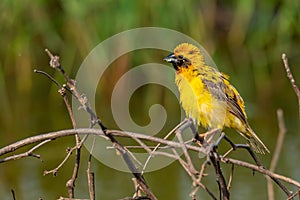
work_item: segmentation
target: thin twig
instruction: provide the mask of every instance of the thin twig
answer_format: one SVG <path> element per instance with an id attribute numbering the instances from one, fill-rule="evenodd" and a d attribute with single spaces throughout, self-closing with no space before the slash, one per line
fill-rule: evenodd
<path id="1" fill-rule="evenodd" d="M 175 127 L 165 136 L 164 136 L 163 140 L 164 138 L 165 140 L 169 138 L 177 129 L 181 127 L 185 124 L 187 123 L 191 123 L 188 118 L 185 118 L 184 120 Z M 160 147 L 161 143 L 158 143 L 149 155 L 145 162 L 145 163 L 142 170 L 142 175 L 145 171 L 147 166 L 150 161 L 150 159 L 151 159 L 154 152 L 157 151 L 158 148 Z"/>
<path id="2" fill-rule="evenodd" d="M 14 189 L 11 189 L 11 193 L 12 193 L 13 200 L 16 200 L 15 192 Z"/>
<path id="3" fill-rule="evenodd" d="M 76 148 L 76 153 L 75 162 L 73 170 L 72 177 L 67 181 L 66 186 L 68 190 L 69 196 L 70 198 L 74 198 L 75 181 L 76 181 L 78 174 L 80 163 L 80 158 L 81 148 L 80 150 L 81 145 L 79 145 L 80 141 L 79 135 L 75 134 L 76 146 L 80 148 Z M 38 70 L 34 70 L 35 73 L 39 73 L 44 75 L 47 77 L 59 87 L 59 92 L 63 98 L 65 104 L 74 129 L 78 128 L 77 127 L 71 107 L 68 98 L 66 94 L 66 90 L 67 90 L 72 93 L 72 91 L 68 89 L 65 85 L 61 86 L 52 76 L 45 72 Z M 69 78 L 66 74 L 64 70 L 61 66 L 60 64 L 60 60 L 59 56 L 53 56 L 53 55 L 48 49 L 44 49 L 50 58 L 50 62 L 49 63 L 52 68 L 57 69 L 61 72 L 65 78 L 67 82 L 69 82 Z M 66 157 L 67 158 L 70 156 Z"/>
<path id="4" fill-rule="evenodd" d="M 81 135 L 97 135 L 106 138 L 102 130 L 100 129 L 92 129 L 86 128 L 84 129 L 77 129 L 76 131 L 73 129 L 57 131 L 38 135 L 26 138 L 6 146 L 0 149 L 0 156 L 14 151 L 22 147 L 49 139 L 56 139 L 61 137 L 73 135 L 77 133 Z M 263 174 L 270 176 L 299 187 L 300 187 L 300 183 L 290 178 L 277 174 L 273 173 L 262 167 L 245 162 L 228 158 L 221 157 L 221 161 L 225 163 L 235 164 L 239 166 L 246 167 L 253 170 L 258 171 Z M 116 130 L 107 130 L 107 134 L 110 134 L 115 136 L 122 137 L 130 138 L 135 137 L 144 140 L 150 141 L 156 143 L 160 143 L 175 148 L 179 148 L 182 146 L 178 142 L 166 140 L 152 136 L 141 134 Z M 197 152 L 201 152 L 202 149 L 199 147 L 191 145 L 186 145 L 187 149 Z"/>
<path id="5" fill-rule="evenodd" d="M 287 75 L 287 76 L 289 79 L 291 83 L 295 93 L 296 93 L 298 100 L 298 105 L 299 121 L 300 119 L 300 91 L 298 87 L 291 71 L 290 68 L 288 61 L 288 59 L 285 53 L 283 53 L 282 56 L 282 58 L 284 65 Z"/>
<path id="6" fill-rule="evenodd" d="M 142 196 L 142 192 L 141 191 L 140 186 L 135 178 L 132 178 L 132 180 L 135 190 L 135 192 L 133 196 L 133 200 L 135 198 L 141 197 Z"/>
<path id="7" fill-rule="evenodd" d="M 194 188 L 190 194 L 190 196 L 194 199 L 196 199 L 196 194 L 198 190 L 200 185 L 198 184 L 201 183 L 202 179 L 203 178 L 205 174 L 204 173 L 206 166 L 210 164 L 210 162 L 208 158 L 204 163 L 203 161 L 203 163 L 200 170 L 198 177 L 194 183 L 193 181 Z"/>
<path id="8" fill-rule="evenodd" d="M 269 170 L 272 172 L 275 172 L 275 169 L 279 159 L 280 153 L 281 152 L 286 130 L 285 124 L 283 116 L 283 111 L 280 109 L 277 110 L 277 115 L 278 121 L 279 131 L 276 144 L 275 147 L 274 153 L 272 158 Z M 269 200 L 273 200 L 275 199 L 273 183 L 269 177 L 267 178 L 267 182 L 268 194 Z"/>
<path id="9" fill-rule="evenodd" d="M 231 148 L 235 149 L 240 148 L 246 149 L 251 156 L 255 162 L 257 166 L 262 168 L 265 169 L 265 168 L 260 161 L 256 155 L 250 147 L 249 145 L 239 144 L 234 144 L 225 134 L 224 138 L 227 141 L 234 147 Z M 289 190 L 275 177 L 271 177 L 273 176 L 269 177 L 285 192 L 288 196 L 291 194 Z M 223 158 L 225 158 L 224 155 Z M 227 157 L 227 154 L 226 155 Z"/>
<path id="10" fill-rule="evenodd" d="M 90 200 L 95 200 L 95 183 L 94 172 L 90 172 L 89 174 L 89 178 L 88 178 L 90 183 L 89 188 Z"/>
<path id="11" fill-rule="evenodd" d="M 58 88 L 62 88 L 61 84 L 57 81 L 56 82 L 56 78 L 55 80 L 52 76 L 45 72 L 40 70 L 34 69 L 34 73 L 38 73 L 43 75 L 50 79 L 52 82 L 56 84 Z"/>
<path id="12" fill-rule="evenodd" d="M 227 185 L 223 174 L 220 166 L 219 153 L 218 155 L 216 151 L 215 153 L 215 148 L 210 152 L 209 156 L 211 163 L 212 163 L 215 170 L 216 175 L 218 184 L 219 184 L 220 189 L 220 199 L 227 200 L 229 200 L 230 196 L 230 194 L 227 188 Z"/>
<path id="13" fill-rule="evenodd" d="M 232 181 L 233 179 L 234 168 L 234 164 L 232 164 L 231 167 L 231 171 L 228 182 L 227 189 L 230 190 Z"/>
<path id="14" fill-rule="evenodd" d="M 225 135 L 226 134 L 221 134 L 221 136 L 223 135 L 224 139 L 231 145 L 233 150 L 237 149 L 238 148 L 246 149 L 257 165 L 258 166 L 263 166 L 262 164 L 256 155 L 252 150 L 248 144 L 235 144 L 231 141 L 229 137 Z M 230 151 L 231 153 L 231 150 L 229 150 L 229 151 L 225 153 L 223 157 L 227 156 Z"/>
<path id="15" fill-rule="evenodd" d="M 174 148 L 172 150 L 175 156 L 177 156 L 177 159 L 183 168 L 191 178 L 196 187 L 200 187 L 207 192 L 212 199 L 217 200 L 217 199 L 209 189 L 202 183 L 196 178 L 194 174 L 189 167 L 189 164 L 182 159 Z M 193 200 L 196 199 L 196 192 L 195 190 L 194 192 L 195 188 L 190 194 Z"/>
<path id="16" fill-rule="evenodd" d="M 76 130 L 72 129 L 68 129 L 56 131 L 51 132 L 33 136 L 23 139 L 6 146 L 2 148 L 0 148 L 0 156 L 4 155 L 8 153 L 13 152 L 22 147 L 49 139 L 55 139 L 67 136 L 71 136 L 77 133 L 81 135 L 96 135 L 104 138 L 107 139 L 107 137 L 106 137 L 101 129 L 81 128 Z M 117 130 L 107 130 L 107 134 L 114 135 L 112 136 L 131 138 L 135 137 L 144 140 L 151 141 L 155 143 L 161 143 L 165 145 L 169 145 L 170 147 L 179 148 L 180 148 L 180 144 L 178 142 L 166 140 L 156 137 L 138 133 L 128 132 Z M 186 144 L 187 148 L 194 151 L 199 152 L 201 151 L 201 148 L 196 146 Z"/>
<path id="17" fill-rule="evenodd" d="M 300 200 L 300 189 L 299 187 L 298 192 L 297 190 L 294 194 L 287 198 L 287 200 L 292 200 L 297 194 Z"/>
<path id="18" fill-rule="evenodd" d="M 81 105 L 82 108 L 90 115 L 91 121 L 91 127 L 92 127 L 96 124 L 98 124 L 101 128 L 105 136 L 107 136 L 116 148 L 117 150 L 121 155 L 127 166 L 131 171 L 131 172 L 137 179 L 143 190 L 152 200 L 156 200 L 157 199 L 148 186 L 143 176 L 136 167 L 128 154 L 128 151 L 124 148 L 122 144 L 118 142 L 114 136 L 106 133 L 107 129 L 90 106 L 87 97 L 83 95 L 77 90 L 76 81 L 70 78 L 61 66 L 60 61 L 60 57 L 56 55 L 54 55 L 47 49 L 45 49 L 50 58 L 50 66 L 61 71 L 61 72 L 64 76 L 67 82 L 67 85 L 71 91 L 73 95 L 78 101 Z M 67 187 L 69 183 L 70 182 L 67 182 Z"/>
<path id="19" fill-rule="evenodd" d="M 80 146 L 75 145 L 74 147 L 68 149 L 67 152 L 66 156 L 65 157 L 61 163 L 55 168 L 51 170 L 46 170 L 44 171 L 44 175 L 46 175 L 52 173 L 55 177 L 57 173 L 60 168 L 64 165 L 71 155 L 73 151 L 81 147 L 85 140 L 84 138 L 82 141 L 81 139 L 81 141 L 78 145 Z M 85 134 L 85 138 L 87 137 Z M 75 133 L 76 135 L 76 132 Z"/>
<path id="20" fill-rule="evenodd" d="M 66 186 L 68 190 L 69 196 L 70 198 L 74 198 L 75 181 L 76 181 L 78 174 L 80 163 L 80 158 L 81 150 L 80 139 L 78 135 L 79 134 L 75 134 L 76 147 L 79 147 L 77 148 L 76 149 L 76 153 L 74 166 L 73 170 L 72 177 L 67 181 Z M 65 86 L 61 88 L 60 87 L 59 92 L 63 98 L 65 104 L 67 108 L 68 113 L 72 123 L 73 128 L 76 129 L 77 129 L 76 121 L 75 120 L 68 98 L 66 94 L 66 88 Z"/>
<path id="21" fill-rule="evenodd" d="M 251 169 L 257 171 L 270 177 L 272 177 L 283 181 L 289 183 L 298 187 L 300 187 L 300 182 L 297 182 L 297 181 L 287 177 L 271 172 L 270 171 L 266 169 L 261 166 L 253 165 L 253 164 L 238 160 L 230 158 L 221 158 L 221 161 L 225 163 L 228 163 L 237 165 Z"/>
<path id="22" fill-rule="evenodd" d="M 134 137 L 133 139 L 138 143 L 142 146 L 141 147 L 145 150 L 150 154 L 152 152 L 150 148 L 143 142 L 139 139 Z M 128 151 L 128 152 L 132 158 L 136 161 L 138 165 L 144 167 L 145 165 L 145 164 L 143 165 L 136 157 L 131 151 Z M 128 150 L 127 147 L 126 149 Z"/>
<path id="23" fill-rule="evenodd" d="M 50 139 L 43 141 L 38 144 L 29 150 L 23 153 L 11 156 L 5 158 L 0 160 L 0 163 L 5 162 L 12 160 L 16 160 L 24 157 L 28 157 L 30 156 L 35 157 L 39 159 L 40 159 L 40 155 L 36 154 L 33 154 L 33 150 L 34 151 L 39 148 L 43 146 L 45 144 L 51 141 L 53 139 Z"/>
<path id="24" fill-rule="evenodd" d="M 70 198 L 74 198 L 75 181 L 76 181 L 78 174 L 80 164 L 81 152 L 81 146 L 83 145 L 80 145 L 81 140 L 78 134 L 75 134 L 76 148 L 75 162 L 74 164 L 73 171 L 71 179 L 68 180 L 66 186 L 68 189 Z M 77 129 L 77 125 L 72 111 L 70 103 L 65 92 L 65 87 L 59 90 L 60 94 L 62 95 L 66 106 L 69 114 L 70 120 L 71 118 L 72 125 L 74 129 Z"/>
<path id="25" fill-rule="evenodd" d="M 88 184 L 90 200 L 94 200 L 95 198 L 95 191 L 94 174 L 95 173 L 91 172 L 91 165 L 92 153 L 94 149 L 95 141 L 96 139 L 94 135 L 93 142 L 91 148 L 89 152 L 90 152 L 88 162 L 87 170 Z"/>
<path id="26" fill-rule="evenodd" d="M 179 142 L 181 146 L 181 148 L 188 164 L 190 171 L 194 174 L 198 173 L 197 172 L 197 171 L 194 166 L 189 154 L 187 150 L 187 148 L 183 140 L 181 133 L 182 132 L 181 129 L 177 129 L 176 132 L 176 137 L 177 137 Z"/>
<path id="27" fill-rule="evenodd" d="M 177 159 L 181 165 L 192 179 L 192 180 L 196 180 L 195 176 L 194 175 L 191 171 L 189 167 L 188 168 L 188 163 L 181 158 L 177 151 L 173 148 L 172 150 L 175 156 L 177 156 Z"/>
<path id="28" fill-rule="evenodd" d="M 107 133 L 112 134 L 115 136 L 126 137 L 132 138 L 136 137 L 137 138 L 154 142 L 163 144 L 168 145 L 171 147 L 176 148 L 181 148 L 181 146 L 178 142 L 167 140 L 160 138 L 143 134 L 140 134 L 131 132 L 115 130 L 107 130 Z M 192 145 L 188 145 L 187 143 L 186 147 L 191 150 L 193 150 L 197 152 L 201 152 L 204 153 L 203 149 L 200 148 L 200 147 Z M 0 151 L 1 153 L 1 148 Z"/>

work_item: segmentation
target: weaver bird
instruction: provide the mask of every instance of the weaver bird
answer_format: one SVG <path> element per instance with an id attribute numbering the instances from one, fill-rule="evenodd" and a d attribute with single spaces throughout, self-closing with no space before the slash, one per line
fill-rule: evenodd
<path id="1" fill-rule="evenodd" d="M 181 104 L 187 116 L 192 119 L 197 126 L 201 125 L 203 127 L 207 129 L 217 128 L 221 130 L 225 127 L 233 128 L 245 138 L 255 152 L 262 153 L 269 152 L 268 149 L 254 132 L 247 121 L 247 117 L 244 106 L 244 102 L 235 87 L 230 84 L 228 76 L 218 71 L 217 69 L 210 66 L 205 62 L 204 55 L 195 45 L 184 43 L 177 46 L 171 54 L 164 59 L 166 61 L 172 64 L 176 71 L 175 80 L 179 90 Z"/>

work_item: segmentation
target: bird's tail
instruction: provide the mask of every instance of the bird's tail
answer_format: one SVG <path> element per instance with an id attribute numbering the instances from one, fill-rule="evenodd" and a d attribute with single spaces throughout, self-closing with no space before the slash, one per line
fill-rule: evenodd
<path id="1" fill-rule="evenodd" d="M 258 153 L 265 154 L 265 152 L 270 153 L 270 151 L 269 150 L 259 138 L 250 127 L 248 128 L 247 129 L 248 133 L 246 135 L 247 140 L 254 151 Z"/>

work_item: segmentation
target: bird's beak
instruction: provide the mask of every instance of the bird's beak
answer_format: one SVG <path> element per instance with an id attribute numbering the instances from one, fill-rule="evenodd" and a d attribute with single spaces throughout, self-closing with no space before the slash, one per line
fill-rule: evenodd
<path id="1" fill-rule="evenodd" d="M 169 54 L 165 59 L 164 57 L 164 61 L 171 63 L 174 63 L 174 65 L 177 61 L 177 57 L 173 54 L 175 53 L 173 53 Z"/>

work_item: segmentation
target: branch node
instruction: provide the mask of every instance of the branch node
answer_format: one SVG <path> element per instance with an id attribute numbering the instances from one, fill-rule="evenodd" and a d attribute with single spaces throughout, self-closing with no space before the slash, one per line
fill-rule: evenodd
<path id="1" fill-rule="evenodd" d="M 49 63 L 51 67 L 55 69 L 57 68 L 61 68 L 60 59 L 60 57 L 55 55 L 55 56 L 47 49 L 45 49 L 45 51 L 48 55 L 50 57 L 50 61 Z"/>

